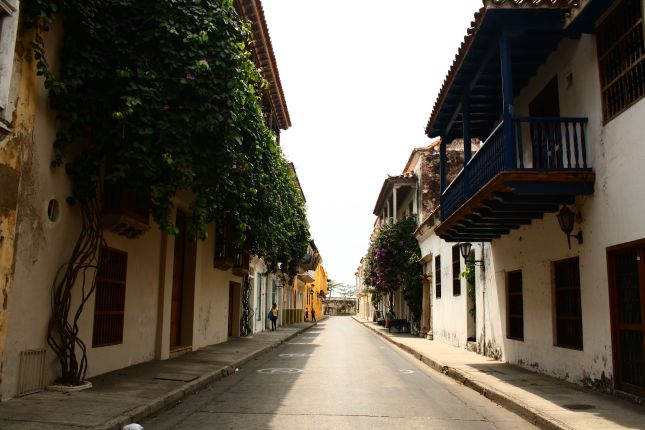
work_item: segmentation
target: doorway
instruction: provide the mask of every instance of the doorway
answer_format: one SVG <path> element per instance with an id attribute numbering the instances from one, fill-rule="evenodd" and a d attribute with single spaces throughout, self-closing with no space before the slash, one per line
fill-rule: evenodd
<path id="1" fill-rule="evenodd" d="M 174 247 L 173 276 L 171 307 L 170 338 L 170 347 L 172 348 L 181 345 L 182 339 L 181 333 L 182 329 L 182 313 L 185 284 L 186 248 L 186 213 L 177 209 L 176 220 L 176 226 L 179 230 L 179 234 L 175 236 Z"/>
<path id="2" fill-rule="evenodd" d="M 530 130 L 533 156 L 534 168 L 556 168 L 562 166 L 562 162 L 559 123 L 541 120 L 536 120 L 532 122 Z M 560 117 L 559 92 L 558 80 L 556 75 L 540 92 L 529 104 L 529 116 L 535 118 L 555 118 Z"/>
<path id="3" fill-rule="evenodd" d="M 608 250 L 608 270 L 610 301 L 614 371 L 615 388 L 641 396 L 645 396 L 645 240 L 634 243 L 613 247 Z"/>
<path id="4" fill-rule="evenodd" d="M 241 294 L 241 283 L 231 282 L 229 284 L 229 295 L 228 318 L 228 337 L 235 337 L 239 336 L 240 328 L 240 316 Z"/>

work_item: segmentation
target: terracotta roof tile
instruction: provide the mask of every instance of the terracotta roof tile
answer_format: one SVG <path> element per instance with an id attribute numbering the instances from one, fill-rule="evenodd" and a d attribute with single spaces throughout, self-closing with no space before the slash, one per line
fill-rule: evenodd
<path id="1" fill-rule="evenodd" d="M 253 51 L 261 69 L 262 76 L 269 82 L 269 93 L 270 101 L 278 118 L 279 128 L 285 130 L 291 126 L 291 121 L 289 115 L 276 61 L 267 25 L 261 0 L 236 0 L 245 18 L 251 21 L 253 34 Z"/>

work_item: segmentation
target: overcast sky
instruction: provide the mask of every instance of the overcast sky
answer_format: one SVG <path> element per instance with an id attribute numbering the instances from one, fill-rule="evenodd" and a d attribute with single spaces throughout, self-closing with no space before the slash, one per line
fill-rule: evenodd
<path id="1" fill-rule="evenodd" d="M 320 251 L 330 279 L 354 285 L 356 268 L 367 249 L 375 217 L 372 212 L 381 187 L 388 174 L 397 175 L 401 173 L 412 149 L 430 143 L 424 131 L 439 90 L 475 12 L 482 5 L 479 0 L 262 0 L 293 127 L 282 133 L 281 142 L 286 156 L 294 163 L 307 200 L 308 214 L 312 235 Z"/>

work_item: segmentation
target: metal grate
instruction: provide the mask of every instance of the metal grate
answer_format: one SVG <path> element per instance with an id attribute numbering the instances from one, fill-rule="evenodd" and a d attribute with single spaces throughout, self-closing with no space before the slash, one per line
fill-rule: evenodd
<path id="1" fill-rule="evenodd" d="M 459 245 L 454 245 L 452 249 L 452 269 L 453 291 L 453 296 L 457 296 L 461 294 L 461 277 L 460 256 L 460 252 Z"/>
<path id="2" fill-rule="evenodd" d="M 128 253 L 107 247 L 101 248 L 95 295 L 95 306 L 92 347 L 97 347 L 118 344 L 122 343 L 123 337 L 124 316 L 126 281 Z"/>
<path id="3" fill-rule="evenodd" d="M 508 330 L 507 337 L 511 339 L 520 340 L 524 340 L 523 298 L 523 289 L 522 270 L 515 271 L 507 273 L 507 294 Z"/>
<path id="4" fill-rule="evenodd" d="M 45 349 L 39 349 L 37 350 L 25 350 L 20 353 L 18 388 L 18 396 L 22 396 L 42 391 L 43 387 L 45 355 L 46 353 Z"/>
<path id="5" fill-rule="evenodd" d="M 560 261 L 554 263 L 555 279 L 555 303 L 556 325 L 556 345 L 562 347 L 583 350 L 583 336 L 581 302 L 580 278 L 579 267 L 579 260 L 577 256 L 576 258 Z"/>
<path id="6" fill-rule="evenodd" d="M 441 261 L 440 256 L 436 256 L 435 259 L 435 277 L 434 275 L 436 290 L 436 298 L 441 298 L 442 289 L 441 288 Z"/>
<path id="7" fill-rule="evenodd" d="M 608 121 L 617 116 L 645 95 L 645 44 L 643 34 L 642 4 L 640 0 L 623 0 L 607 17 L 599 26 L 597 32 L 597 41 L 600 75 L 602 88 L 603 108 L 604 120 Z"/>

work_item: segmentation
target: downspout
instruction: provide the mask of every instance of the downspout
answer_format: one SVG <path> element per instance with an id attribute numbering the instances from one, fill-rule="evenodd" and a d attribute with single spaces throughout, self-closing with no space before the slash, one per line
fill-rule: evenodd
<path id="1" fill-rule="evenodd" d="M 482 333 L 483 355 L 487 357 L 486 344 L 486 283 L 487 285 L 485 274 L 485 253 L 484 242 L 480 243 L 482 259 L 483 262 L 481 266 L 483 274 L 482 279 Z"/>

